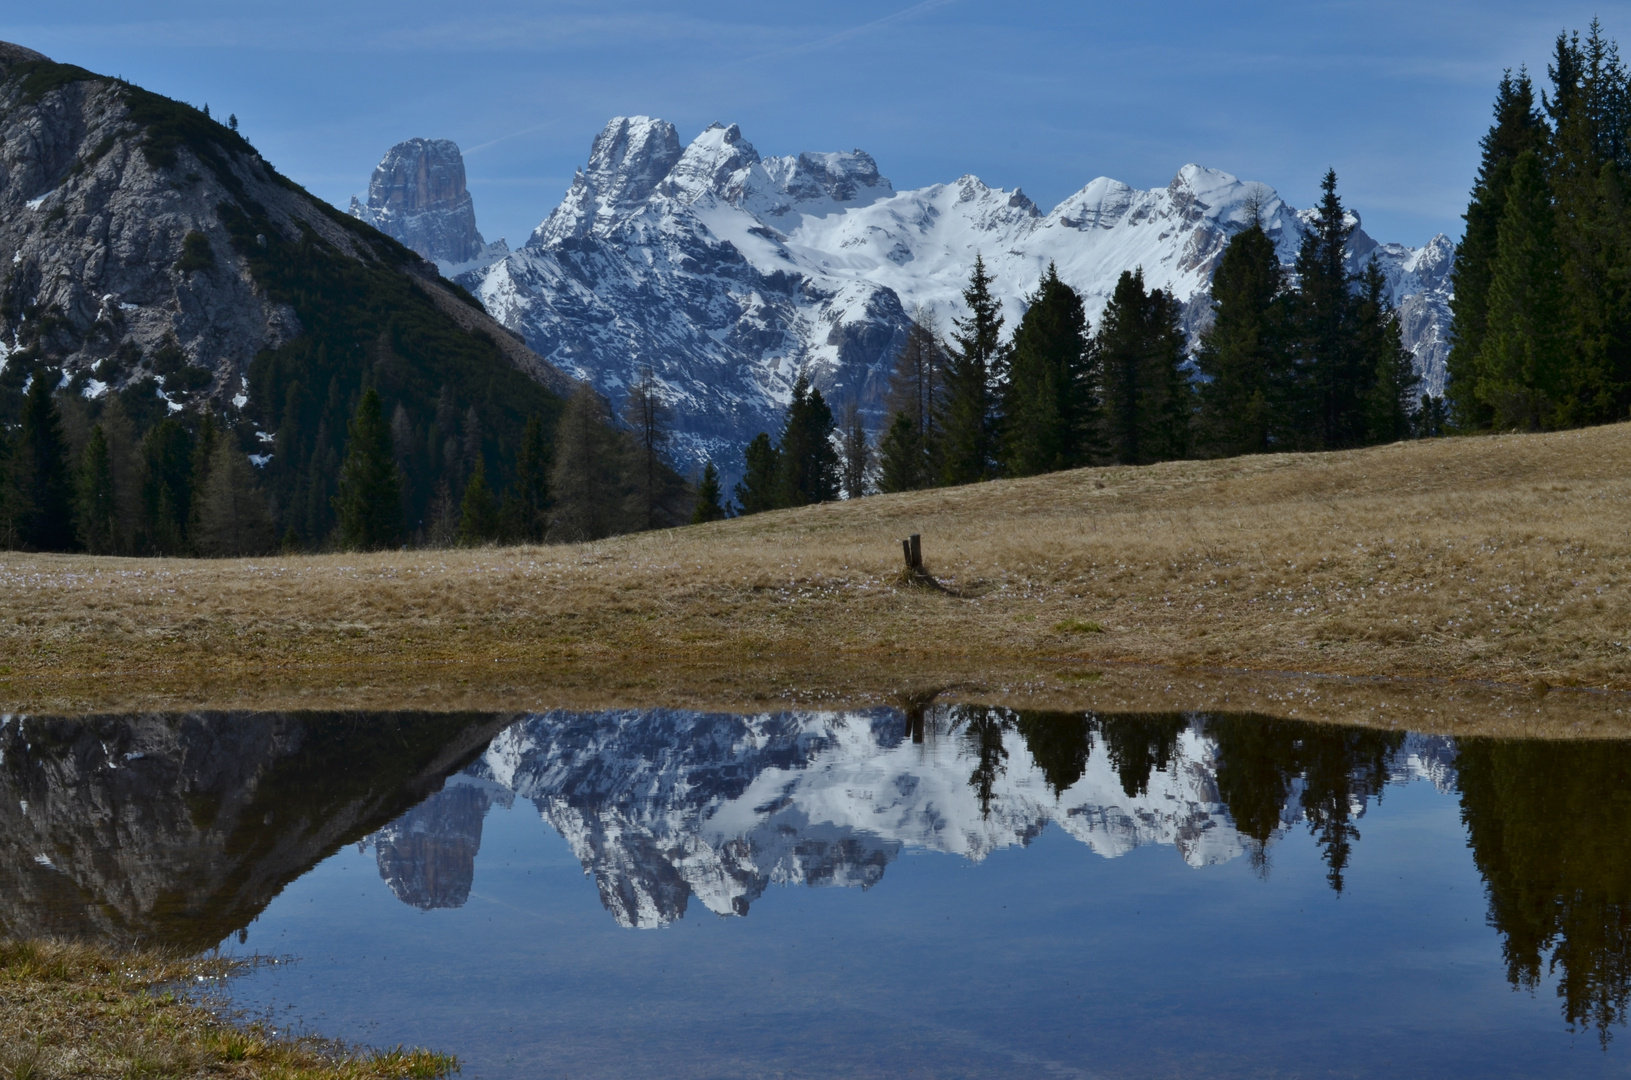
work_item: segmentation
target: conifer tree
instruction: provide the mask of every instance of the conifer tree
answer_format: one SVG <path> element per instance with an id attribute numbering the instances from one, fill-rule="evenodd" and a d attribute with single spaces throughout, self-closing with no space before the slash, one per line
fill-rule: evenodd
<path id="1" fill-rule="evenodd" d="M 259 555 L 271 551 L 275 534 L 273 522 L 253 466 L 231 437 L 223 433 L 215 438 L 202 485 L 195 492 L 195 525 L 192 538 L 194 546 L 200 554 L 215 557 L 235 557 Z"/>
<path id="2" fill-rule="evenodd" d="M 940 480 L 946 484 L 966 484 L 994 476 L 997 462 L 995 438 L 996 416 L 995 388 L 1003 382 L 1005 355 L 1000 336 L 1003 320 L 1000 303 L 990 290 L 992 279 L 986 271 L 982 257 L 977 256 L 968 287 L 962 293 L 968 316 L 954 320 L 953 348 L 946 359 L 939 425 Z"/>
<path id="3" fill-rule="evenodd" d="M 1507 70 L 1498 87 L 1494 109 L 1495 121 L 1481 141 L 1482 158 L 1466 214 L 1466 233 L 1457 248 L 1451 275 L 1453 294 L 1449 304 L 1453 315 L 1450 351 L 1446 362 L 1449 380 L 1447 390 L 1458 424 L 1467 429 L 1487 428 L 1493 417 L 1489 407 L 1473 392 L 1480 378 L 1476 363 L 1483 344 L 1487 322 L 1487 296 L 1497 251 L 1498 231 L 1503 216 L 1514 162 L 1525 151 L 1540 151 L 1549 133 L 1536 105 L 1533 87 L 1527 71 L 1521 68 L 1516 78 Z"/>
<path id="4" fill-rule="evenodd" d="M 372 550 L 393 546 L 400 542 L 404 527 L 401 500 L 401 479 L 395 460 L 389 425 L 385 419 L 380 398 L 376 390 L 369 388 L 362 396 L 354 418 L 348 427 L 348 449 L 339 477 L 338 493 L 333 499 L 341 547 L 357 550 Z"/>
<path id="5" fill-rule="evenodd" d="M 1311 448 L 1335 449 L 1362 445 L 1366 430 L 1366 407 L 1373 368 L 1367 365 L 1354 341 L 1354 276 L 1347 271 L 1347 243 L 1354 229 L 1336 192 L 1337 176 L 1329 169 L 1322 182 L 1322 197 L 1310 228 L 1305 232 L 1296 262 L 1298 289 L 1292 307 L 1298 376 L 1294 397 L 1302 407 L 1297 411 Z"/>
<path id="6" fill-rule="evenodd" d="M 1199 405 L 1196 422 L 1196 446 L 1203 455 L 1219 457 L 1270 451 L 1280 426 L 1277 410 L 1289 365 L 1285 354 L 1281 296 L 1282 272 L 1274 245 L 1257 221 L 1230 239 L 1212 283 L 1213 324 L 1203 335 L 1195 363 L 1205 379 L 1198 388 Z"/>
<path id="7" fill-rule="evenodd" d="M 845 403 L 840 428 L 841 451 L 839 463 L 840 479 L 844 497 L 852 500 L 867 495 L 873 461 L 873 450 L 859 409 L 853 399 Z"/>
<path id="8" fill-rule="evenodd" d="M 886 493 L 914 490 L 930 486 L 932 481 L 922 433 L 910 415 L 904 411 L 898 411 L 879 445 L 879 490 Z"/>
<path id="9" fill-rule="evenodd" d="M 623 530 L 624 483 L 619 460 L 622 453 L 603 400 L 595 390 L 584 383 L 570 397 L 557 426 L 550 487 L 554 495 L 550 530 L 553 537 L 569 542 L 601 539 Z"/>
<path id="10" fill-rule="evenodd" d="M 1183 371 L 1185 338 L 1180 324 L 1181 306 L 1164 290 L 1145 291 L 1142 269 L 1123 272 L 1101 318 L 1095 346 L 1103 379 L 1103 425 L 1107 453 L 1120 464 L 1142 464 L 1185 457 L 1193 398 Z"/>
<path id="11" fill-rule="evenodd" d="M 115 551 L 118 531 L 118 512 L 109 444 L 104 428 L 100 424 L 93 427 L 82 452 L 78 472 L 77 513 L 79 542 L 85 550 L 96 555 L 109 554 Z"/>
<path id="12" fill-rule="evenodd" d="M 897 355 L 885 399 L 887 415 L 906 414 L 913 428 L 910 443 L 921 460 L 915 463 L 897 461 L 897 476 L 914 476 L 913 487 L 924 487 L 932 484 L 937 474 L 938 418 L 943 406 L 946 353 L 939 341 L 931 313 L 921 309 L 914 311 L 906 339 Z M 897 450 L 906 445 L 898 441 Z"/>
<path id="13" fill-rule="evenodd" d="M 760 432 L 744 450 L 745 469 L 742 479 L 735 485 L 734 494 L 739 513 L 745 515 L 776 509 L 780 504 L 780 493 L 782 468 L 781 455 L 767 433 Z"/>
<path id="14" fill-rule="evenodd" d="M 476 546 L 498 540 L 501 525 L 498 504 L 487 481 L 484 459 L 477 457 L 475 468 L 467 482 L 461 503 L 460 518 L 456 540 L 462 546 Z"/>
<path id="15" fill-rule="evenodd" d="M 1373 256 L 1361 278 L 1356 314 L 1357 348 L 1372 367 L 1370 392 L 1366 405 L 1366 442 L 1372 444 L 1393 442 L 1411 437 L 1412 415 L 1417 406 L 1419 378 L 1415 372 L 1413 358 L 1403 344 L 1397 315 L 1388 299 L 1386 278 Z"/>
<path id="16" fill-rule="evenodd" d="M 187 544 L 187 526 L 191 517 L 193 449 L 193 437 L 175 416 L 167 416 L 149 429 L 142 442 L 143 474 L 144 548 L 153 554 L 176 555 L 185 553 Z"/>
<path id="17" fill-rule="evenodd" d="M 634 502 L 632 519 L 640 529 L 655 529 L 672 523 L 671 507 L 677 497 L 680 479 L 667 464 L 666 453 L 671 437 L 669 427 L 669 410 L 662 398 L 656 378 L 650 368 L 644 368 L 624 401 L 623 417 L 633 436 L 636 459 L 632 470 L 634 485 Z"/>
<path id="18" fill-rule="evenodd" d="M 19 547 L 21 522 L 19 513 L 20 495 L 16 485 L 16 477 L 13 469 L 14 447 L 3 425 L 0 425 L 0 550 L 11 550 Z"/>
<path id="19" fill-rule="evenodd" d="M 1079 295 L 1059 278 L 1054 264 L 1050 263 L 1020 322 L 1009 350 L 1008 377 L 1002 389 L 1003 436 L 1000 443 L 1000 458 L 1007 475 L 1024 476 L 1076 467 L 1090 460 L 1097 419 L 1088 321 Z"/>
<path id="20" fill-rule="evenodd" d="M 68 551 L 76 545 L 72 481 L 67 458 L 67 448 L 53 392 L 57 380 L 52 372 L 42 369 L 35 372 L 25 398 L 21 426 L 13 463 L 17 480 L 14 485 L 22 524 L 20 539 L 25 546 L 39 551 Z"/>
<path id="21" fill-rule="evenodd" d="M 549 460 L 542 422 L 536 415 L 529 418 L 523 432 L 516 463 L 516 479 L 505 500 L 503 513 L 505 530 L 517 540 L 528 543 L 541 543 L 546 535 L 549 501 L 548 480 Z"/>
<path id="22" fill-rule="evenodd" d="M 1497 426 L 1537 430 L 1555 422 L 1556 399 L 1567 358 L 1568 341 L 1562 324 L 1564 303 L 1552 204 L 1543 164 L 1537 152 L 1528 150 L 1515 163 L 1507 203 L 1498 234 L 1498 250 L 1488 295 L 1486 333 L 1477 361 L 1478 378 L 1473 389 Z"/>
<path id="23" fill-rule="evenodd" d="M 727 514 L 722 504 L 722 493 L 719 472 L 711 460 L 705 463 L 701 479 L 697 486 L 695 503 L 690 520 L 692 524 L 699 524 L 726 519 Z"/>
<path id="24" fill-rule="evenodd" d="M 838 455 L 833 445 L 835 426 L 832 415 L 819 390 L 811 386 L 802 371 L 796 378 L 779 446 L 780 472 L 777 506 L 791 507 L 836 500 L 840 491 L 840 472 Z"/>

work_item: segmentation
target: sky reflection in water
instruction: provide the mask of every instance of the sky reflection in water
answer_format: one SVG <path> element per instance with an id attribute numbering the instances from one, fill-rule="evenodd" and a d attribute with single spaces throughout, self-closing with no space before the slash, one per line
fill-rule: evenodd
<path id="1" fill-rule="evenodd" d="M 192 890 L 144 907 L 138 873 L 81 867 L 60 841 L 52 867 L 11 859 L 22 894 L 44 911 L 61 876 L 109 895 L 81 918 L 83 932 L 170 935 L 204 922 L 233 949 L 300 957 L 244 979 L 236 998 L 285 1022 L 375 1044 L 422 1043 L 460 1054 L 467 1077 L 674 1076 L 1623 1075 L 1627 971 L 1629 746 L 1442 739 L 1240 717 L 1063 715 L 946 707 L 907 717 L 896 711 L 744 717 L 661 711 L 474 719 L 425 733 L 414 718 L 281 718 L 270 724 L 254 779 L 239 805 L 208 788 L 224 725 L 201 718 L 170 722 L 178 771 L 126 813 L 125 847 L 148 844 L 142 866 L 185 867 Z M 48 740 L 0 731 L 6 781 L 37 801 L 19 832 L 63 829 L 47 774 L 89 783 L 87 738 Z M 185 790 L 188 810 L 166 818 L 161 790 Z M 102 799 L 133 781 L 109 769 Z M 356 773 L 385 778 L 363 791 Z"/>

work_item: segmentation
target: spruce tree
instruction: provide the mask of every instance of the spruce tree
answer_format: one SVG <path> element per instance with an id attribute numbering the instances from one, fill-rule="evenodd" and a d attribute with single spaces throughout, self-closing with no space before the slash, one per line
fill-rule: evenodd
<path id="1" fill-rule="evenodd" d="M 1019 323 L 1009 350 L 1008 377 L 1002 389 L 1003 430 L 999 454 L 1007 475 L 1025 476 L 1076 467 L 1090 460 L 1097 419 L 1088 321 L 1079 294 L 1059 279 L 1055 265 L 1051 262 Z"/>
<path id="2" fill-rule="evenodd" d="M 354 418 L 348 426 L 348 451 L 339 474 L 338 493 L 333 499 L 333 507 L 338 519 L 338 537 L 342 547 L 354 550 L 372 550 L 394 546 L 401 542 L 404 526 L 401 499 L 401 479 L 395 460 L 389 425 L 385 419 L 380 398 L 376 390 L 369 388 L 362 396 Z"/>
<path id="3" fill-rule="evenodd" d="M 782 505 L 780 499 L 781 455 L 767 433 L 759 432 L 744 450 L 745 470 L 742 478 L 734 487 L 734 497 L 740 514 L 747 515 L 775 509 Z"/>
<path id="4" fill-rule="evenodd" d="M 727 515 L 722 503 L 722 493 L 719 472 L 711 460 L 705 463 L 701 479 L 697 486 L 695 503 L 690 520 L 692 524 L 701 524 L 725 519 Z"/>
<path id="5" fill-rule="evenodd" d="M 21 523 L 19 511 L 20 494 L 16 484 L 17 479 L 13 467 L 14 452 L 12 442 L 3 425 L 0 425 L 0 550 L 11 550 L 19 547 Z"/>
<path id="6" fill-rule="evenodd" d="M 34 373 L 24 403 L 21 428 L 13 464 L 18 481 L 14 484 L 22 523 L 20 538 L 24 546 L 41 551 L 71 551 L 76 543 L 72 480 L 60 416 L 54 399 L 55 373 L 42 368 Z"/>
<path id="7" fill-rule="evenodd" d="M 109 443 L 104 428 L 100 424 L 93 427 L 82 452 L 78 471 L 77 530 L 80 543 L 85 550 L 96 556 L 115 552 L 118 532 L 118 511 Z"/>
<path id="8" fill-rule="evenodd" d="M 810 385 L 802 371 L 796 378 L 779 446 L 780 469 L 778 505 L 790 507 L 836 500 L 840 492 L 840 472 L 838 455 L 833 445 L 835 426 L 832 415 L 819 390 Z"/>
<path id="9" fill-rule="evenodd" d="M 932 481 L 923 444 L 923 435 L 911 416 L 904 411 L 895 413 L 894 419 L 879 444 L 879 491 L 886 493 L 908 491 L 930 486 Z"/>
<path id="10" fill-rule="evenodd" d="M 1292 306 L 1298 380 L 1293 393 L 1299 422 L 1293 428 L 1302 428 L 1309 448 L 1339 449 L 1363 444 L 1366 428 L 1366 408 L 1373 369 L 1367 365 L 1354 341 L 1354 276 L 1347 271 L 1347 244 L 1353 230 L 1337 192 L 1337 176 L 1329 169 L 1322 182 L 1322 195 L 1314 220 L 1304 235 L 1296 262 L 1298 289 Z"/>
<path id="11" fill-rule="evenodd" d="M 1357 347 L 1372 368 L 1370 392 L 1366 405 L 1366 442 L 1371 444 L 1386 443 L 1409 438 L 1412 430 L 1412 415 L 1418 405 L 1419 378 L 1414 369 L 1413 358 L 1403 344 L 1398 318 L 1388 298 L 1386 278 L 1373 256 L 1361 278 L 1356 314 Z"/>
<path id="12" fill-rule="evenodd" d="M 1123 272 L 1101 318 L 1095 346 L 1101 371 L 1103 400 L 1102 420 L 1106 451 L 1112 459 L 1123 464 L 1143 464 L 1186 457 L 1193 398 L 1183 371 L 1185 338 L 1180 323 L 1181 305 L 1162 289 L 1146 292 L 1141 269 Z"/>
<path id="13" fill-rule="evenodd" d="M 1507 203 L 1498 234 L 1498 250 L 1488 295 L 1486 333 L 1477 361 L 1478 378 L 1473 390 L 1497 427 L 1537 430 L 1555 423 L 1557 398 L 1567 360 L 1568 340 L 1562 323 L 1565 307 L 1550 192 L 1541 158 L 1531 149 L 1516 160 Z"/>
<path id="14" fill-rule="evenodd" d="M 1499 84 L 1494 109 L 1495 121 L 1481 141 L 1482 159 L 1465 216 L 1465 235 L 1457 247 L 1451 278 L 1453 294 L 1449 304 L 1452 312 L 1451 345 L 1447 359 L 1448 385 L 1446 389 L 1459 426 L 1469 429 L 1487 428 L 1494 415 L 1474 391 L 1480 377 L 1476 362 L 1482 348 L 1487 324 L 1487 296 L 1497 253 L 1498 230 L 1504 214 L 1513 166 L 1520 153 L 1542 149 L 1548 134 L 1544 119 L 1537 108 L 1533 87 L 1527 71 L 1521 68 L 1516 78 L 1507 70 Z"/>
<path id="15" fill-rule="evenodd" d="M 191 515 L 193 452 L 193 436 L 175 416 L 167 416 L 149 430 L 142 440 L 143 474 L 144 548 L 152 554 L 179 555 L 187 550 L 187 528 Z"/>
<path id="16" fill-rule="evenodd" d="M 461 546 L 477 546 L 495 541 L 499 538 L 501 522 L 497 502 L 487 481 L 484 460 L 478 456 L 474 470 L 467 482 L 461 503 L 459 524 L 456 539 Z"/>
<path id="17" fill-rule="evenodd" d="M 273 522 L 253 466 L 231 437 L 223 433 L 215 439 L 202 485 L 196 489 L 193 545 L 200 554 L 215 557 L 239 557 L 265 554 L 272 549 L 275 533 Z"/>
<path id="18" fill-rule="evenodd" d="M 994 433 L 997 421 L 995 389 L 1003 380 L 1005 355 L 1001 340 L 1001 304 L 991 292 L 992 279 L 985 269 L 982 256 L 977 256 L 968 287 L 962 292 L 968 315 L 954 321 L 953 348 L 946 359 L 939 422 L 940 480 L 946 484 L 966 484 L 995 476 L 997 461 Z"/>
<path id="19" fill-rule="evenodd" d="M 540 543 L 545 538 L 548 521 L 549 494 L 548 485 L 549 454 L 541 420 L 535 416 L 529 418 L 523 432 L 516 463 L 516 480 L 506 496 L 503 511 L 505 531 L 517 540 L 527 543 Z"/>
<path id="20" fill-rule="evenodd" d="M 1212 281 L 1213 323 L 1203 335 L 1195 363 L 1204 378 L 1198 389 L 1199 404 L 1196 422 L 1197 449 L 1205 456 L 1220 457 L 1270 451 L 1279 426 L 1276 406 L 1283 396 L 1279 391 L 1290 366 L 1285 351 L 1281 297 L 1283 277 L 1275 246 L 1255 219 L 1250 226 L 1231 238 Z"/>

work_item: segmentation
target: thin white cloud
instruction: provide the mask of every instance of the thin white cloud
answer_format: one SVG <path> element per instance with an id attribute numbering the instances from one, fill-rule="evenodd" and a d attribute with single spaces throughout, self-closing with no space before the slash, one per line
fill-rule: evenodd
<path id="1" fill-rule="evenodd" d="M 816 40 L 765 53 L 752 59 L 757 60 L 807 53 L 827 48 L 831 46 L 916 17 L 957 2 L 959 0 L 921 0 L 921 2 L 900 11 Z"/>
<path id="2" fill-rule="evenodd" d="M 557 118 L 540 124 L 517 130 L 482 143 L 462 149 L 462 153 L 465 157 L 511 139 L 541 131 L 555 126 L 561 121 Z"/>

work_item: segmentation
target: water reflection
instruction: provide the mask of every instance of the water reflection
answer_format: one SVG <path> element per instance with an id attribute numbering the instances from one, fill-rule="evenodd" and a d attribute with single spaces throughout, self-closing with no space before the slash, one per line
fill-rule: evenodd
<path id="1" fill-rule="evenodd" d="M 1564 1020 L 1607 1041 L 1631 1002 L 1631 745 L 1444 738 L 1234 715 L 1049 713 L 960 706 L 836 713 L 792 712 L 746 716 L 663 710 L 525 715 L 194 714 L 80 718 L 0 717 L 0 934 L 95 936 L 205 949 L 248 925 L 287 884 L 347 844 L 372 849 L 379 874 L 400 901 L 424 910 L 458 908 L 471 898 L 488 810 L 524 799 L 568 843 L 616 923 L 636 929 L 671 925 L 696 905 L 721 916 L 743 916 L 772 885 L 873 887 L 906 850 L 940 851 L 979 863 L 1001 849 L 1028 845 L 1050 825 L 1107 859 L 1150 845 L 1167 845 L 1192 868 L 1245 859 L 1267 878 L 1275 846 L 1296 829 L 1314 838 L 1330 889 L 1344 890 L 1364 818 L 1393 785 L 1421 779 L 1460 799 L 1462 821 L 1513 987 L 1532 990 L 1555 978 Z"/>

